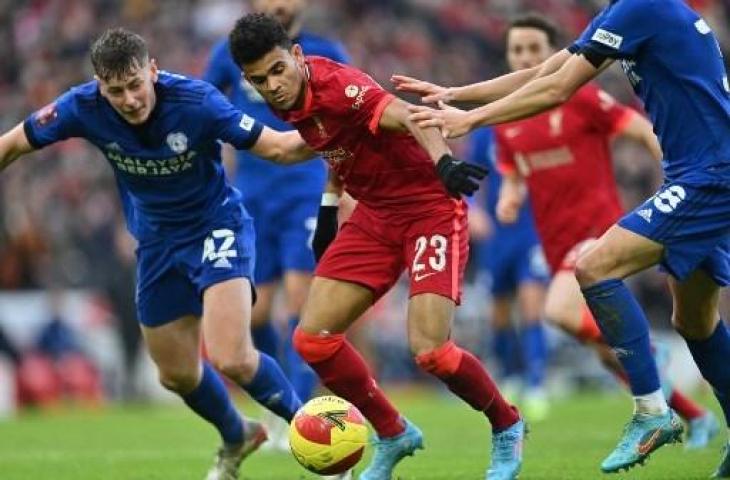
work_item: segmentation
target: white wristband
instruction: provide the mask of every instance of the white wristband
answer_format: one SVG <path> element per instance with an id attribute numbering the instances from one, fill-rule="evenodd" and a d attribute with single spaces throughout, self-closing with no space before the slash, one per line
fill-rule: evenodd
<path id="1" fill-rule="evenodd" d="M 335 193 L 322 193 L 321 206 L 335 207 L 339 206 L 339 196 Z"/>

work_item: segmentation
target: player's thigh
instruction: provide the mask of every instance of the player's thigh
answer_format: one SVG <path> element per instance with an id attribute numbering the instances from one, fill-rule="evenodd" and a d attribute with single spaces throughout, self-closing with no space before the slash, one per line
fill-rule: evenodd
<path id="1" fill-rule="evenodd" d="M 697 269 L 687 279 L 680 281 L 670 276 L 668 280 L 673 299 L 673 309 L 672 322 L 679 333 L 686 338 L 696 340 L 706 339 L 713 333 L 720 318 L 719 312 L 720 288 L 706 271 Z"/>
<path id="2" fill-rule="evenodd" d="M 249 279 L 241 277 L 230 279 L 210 285 L 203 293 L 203 331 L 207 351 L 211 359 L 218 359 L 225 362 L 233 362 L 238 363 L 250 360 L 255 356 L 255 352 L 250 332 L 250 324 L 252 305 L 252 287 Z"/>
<path id="3" fill-rule="evenodd" d="M 142 326 L 143 337 L 151 357 L 158 368 L 161 382 L 166 386 L 176 391 L 186 392 L 192 391 L 199 382 L 200 346 L 200 318 L 193 316 L 185 316 L 159 326 L 152 327 Z"/>
<path id="4" fill-rule="evenodd" d="M 432 351 L 449 340 L 456 305 L 454 300 L 435 293 L 423 293 L 411 297 L 408 307 L 408 336 L 410 348 L 415 356 Z"/>
<path id="5" fill-rule="evenodd" d="M 264 325 L 271 321 L 271 313 L 275 296 L 279 285 L 276 281 L 263 284 L 257 284 L 255 289 L 256 291 L 256 301 L 252 308 L 251 326 L 254 328 Z"/>
<path id="6" fill-rule="evenodd" d="M 253 222 L 249 217 L 232 222 L 223 222 L 208 229 L 199 238 L 192 240 L 179 248 L 177 254 L 178 267 L 189 276 L 203 302 L 203 331 L 206 344 L 211 360 L 222 359 L 226 362 L 248 360 L 239 356 L 252 356 L 253 348 L 250 330 L 251 314 L 254 291 L 250 280 L 253 276 L 255 257 Z"/>
<path id="7" fill-rule="evenodd" d="M 561 328 L 571 332 L 575 332 L 579 330 L 581 326 L 581 321 L 582 311 L 585 304 L 580 288 L 573 271 L 567 270 L 560 270 L 554 276 L 548 287 L 545 303 L 545 316 L 548 321 Z"/>
<path id="8" fill-rule="evenodd" d="M 576 278 L 583 287 L 587 287 L 601 281 L 611 279 L 622 279 L 657 264 L 661 261 L 664 248 L 661 244 L 618 225 L 614 225 L 606 232 L 586 251 L 581 254 L 576 263 Z"/>
<path id="9" fill-rule="evenodd" d="M 315 334 L 325 331 L 330 333 L 337 334 L 345 332 L 353 322 L 357 320 L 374 302 L 374 294 L 372 290 L 364 286 L 351 282 L 315 276 L 312 281 L 308 296 L 303 309 L 300 321 L 299 328 L 308 333 Z"/>
<path id="10" fill-rule="evenodd" d="M 410 284 L 410 296 L 414 296 L 427 293 L 440 295 L 453 300 L 456 304 L 460 304 L 465 269 L 468 258 L 469 242 L 466 213 L 458 202 L 453 211 L 435 213 L 428 217 L 415 219 L 408 228 L 401 240 L 403 247 L 403 257 L 409 270 Z"/>
<path id="11" fill-rule="evenodd" d="M 651 254 L 646 254 L 647 258 L 658 253 L 661 268 L 682 282 L 687 279 L 699 268 L 704 270 L 720 285 L 727 285 L 730 281 L 730 186 L 726 185 L 714 178 L 707 179 L 697 176 L 689 181 L 681 180 L 665 183 L 656 194 L 619 221 L 620 226 L 656 243 Z M 635 255 L 643 253 L 639 251 Z"/>

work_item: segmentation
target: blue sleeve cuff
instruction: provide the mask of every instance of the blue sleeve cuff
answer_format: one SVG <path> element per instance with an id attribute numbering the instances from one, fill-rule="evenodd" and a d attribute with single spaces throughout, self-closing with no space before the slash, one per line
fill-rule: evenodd
<path id="1" fill-rule="evenodd" d="M 23 126 L 26 137 L 30 145 L 35 149 L 40 149 L 46 145 L 41 143 L 37 137 L 31 125 L 32 120 L 29 116 L 29 118 L 25 120 Z"/>

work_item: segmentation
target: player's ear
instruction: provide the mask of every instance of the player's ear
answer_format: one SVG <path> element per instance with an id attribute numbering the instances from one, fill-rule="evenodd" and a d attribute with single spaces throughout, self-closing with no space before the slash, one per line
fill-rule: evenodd
<path id="1" fill-rule="evenodd" d="M 150 70 L 151 78 L 153 82 L 157 82 L 158 78 L 159 71 L 158 67 L 156 63 L 156 59 L 152 58 L 149 61 L 149 66 Z"/>
<path id="2" fill-rule="evenodd" d="M 290 52 L 294 58 L 297 64 L 300 68 L 304 68 L 305 62 L 304 54 L 301 45 L 294 43 L 291 48 Z"/>

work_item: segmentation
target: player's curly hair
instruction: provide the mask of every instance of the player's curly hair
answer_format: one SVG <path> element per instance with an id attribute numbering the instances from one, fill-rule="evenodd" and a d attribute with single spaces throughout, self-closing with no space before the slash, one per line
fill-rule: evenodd
<path id="1" fill-rule="evenodd" d="M 232 56 L 236 64 L 240 66 L 259 60 L 277 46 L 287 50 L 291 47 L 292 43 L 285 29 L 274 17 L 261 13 L 246 14 L 238 20 L 229 36 L 229 45 Z"/>
<path id="2" fill-rule="evenodd" d="M 100 78 L 105 81 L 123 78 L 135 71 L 146 63 L 149 57 L 148 47 L 144 39 L 139 35 L 122 28 L 114 28 L 105 31 L 91 46 L 91 61 L 96 74 Z"/>

